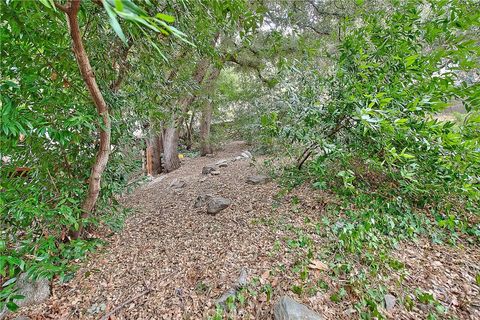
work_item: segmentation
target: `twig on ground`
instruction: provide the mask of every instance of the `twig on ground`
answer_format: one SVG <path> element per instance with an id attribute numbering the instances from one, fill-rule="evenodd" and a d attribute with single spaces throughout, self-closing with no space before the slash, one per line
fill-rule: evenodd
<path id="1" fill-rule="evenodd" d="M 142 292 L 125 301 L 103 316 L 100 320 L 108 320 L 110 316 L 120 310 L 128 304 L 139 298 L 148 293 L 152 290 L 151 289 L 147 289 Z"/>

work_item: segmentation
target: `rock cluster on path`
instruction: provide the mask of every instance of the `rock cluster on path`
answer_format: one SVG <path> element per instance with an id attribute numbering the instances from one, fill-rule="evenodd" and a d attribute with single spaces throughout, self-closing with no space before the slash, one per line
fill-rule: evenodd
<path id="1" fill-rule="evenodd" d="M 270 178 L 264 175 L 252 175 L 254 176 L 249 176 L 246 181 L 246 183 L 254 185 L 264 184 L 269 182 L 270 180 Z"/>
<path id="2" fill-rule="evenodd" d="M 323 320 L 323 317 L 317 313 L 311 310 L 306 306 L 302 304 L 287 296 L 282 296 L 274 306 L 274 319 L 277 320 Z"/>

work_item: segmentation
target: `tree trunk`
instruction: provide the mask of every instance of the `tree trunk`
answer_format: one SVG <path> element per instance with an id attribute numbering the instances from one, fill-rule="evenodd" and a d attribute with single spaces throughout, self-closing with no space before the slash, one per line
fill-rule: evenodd
<path id="1" fill-rule="evenodd" d="M 107 105 L 98 86 L 84 46 L 79 27 L 78 18 L 78 14 L 81 0 L 70 0 L 66 6 L 56 6 L 66 13 L 70 36 L 72 40 L 73 50 L 83 79 L 94 103 L 98 114 L 102 120 L 102 124 L 99 128 L 99 148 L 89 178 L 87 195 L 82 204 L 82 210 L 81 219 L 77 230 L 72 230 L 70 235 L 73 239 L 77 239 L 81 233 L 83 228 L 83 220 L 87 218 L 93 210 L 96 204 L 99 194 L 101 185 L 101 177 L 108 161 L 110 150 L 110 135 L 111 127 Z"/>
<path id="2" fill-rule="evenodd" d="M 200 123 L 200 152 L 202 157 L 208 154 L 212 154 L 213 152 L 210 142 L 210 131 L 212 116 L 212 105 L 210 101 L 207 101 L 203 108 Z"/>
<path id="3" fill-rule="evenodd" d="M 154 175 L 156 175 L 162 173 L 162 161 L 161 159 L 163 151 L 163 147 L 162 134 L 156 134 L 152 137 L 151 141 L 152 147 L 152 155 L 153 159 L 152 164 L 152 170 Z"/>
<path id="4" fill-rule="evenodd" d="M 173 127 L 168 127 L 164 129 L 163 137 L 164 159 L 164 171 L 168 173 L 177 169 L 180 167 L 180 162 L 177 149 L 179 138 L 177 128 Z"/>
<path id="5" fill-rule="evenodd" d="M 210 138 L 210 132 L 213 110 L 213 106 L 210 99 L 208 99 L 202 109 L 202 113 L 200 123 L 200 152 L 202 156 L 213 153 L 213 149 L 211 145 Z M 220 73 L 220 68 L 214 68 L 208 79 L 206 86 L 206 91 L 209 92 L 213 89 L 214 84 Z"/>

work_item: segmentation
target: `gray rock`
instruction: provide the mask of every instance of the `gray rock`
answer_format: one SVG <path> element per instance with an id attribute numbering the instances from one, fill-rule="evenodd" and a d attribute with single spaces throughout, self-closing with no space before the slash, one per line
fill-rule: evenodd
<path id="1" fill-rule="evenodd" d="M 221 211 L 228 207 L 231 203 L 231 200 L 221 197 L 213 197 L 208 200 L 207 207 L 207 213 L 210 214 L 216 214 Z"/>
<path id="2" fill-rule="evenodd" d="M 245 158 L 251 158 L 254 156 L 247 150 L 243 152 L 242 151 L 242 156 L 243 154 Z"/>
<path id="3" fill-rule="evenodd" d="M 206 175 L 216 170 L 216 168 L 214 166 L 210 165 L 206 166 L 205 165 L 202 169 L 202 174 Z"/>
<path id="4" fill-rule="evenodd" d="M 220 172 L 218 171 L 213 171 L 209 174 L 214 175 L 220 175 Z"/>
<path id="5" fill-rule="evenodd" d="M 217 299 L 216 304 L 218 304 L 223 307 L 225 307 L 227 301 L 231 296 L 233 300 L 234 299 L 236 294 L 236 290 L 235 288 L 231 288 L 225 292 Z"/>
<path id="6" fill-rule="evenodd" d="M 242 268 L 240 272 L 239 278 L 237 280 L 236 284 L 236 288 L 240 289 L 246 286 L 247 284 L 247 277 L 248 275 L 247 270 L 246 268 Z"/>
<path id="7" fill-rule="evenodd" d="M 207 203 L 212 197 L 212 195 L 208 194 L 204 194 L 197 196 L 197 197 L 194 204 L 194 208 L 199 208 L 204 207 Z"/>
<path id="8" fill-rule="evenodd" d="M 274 306 L 274 319 L 277 320 L 323 320 L 323 317 L 317 313 L 311 310 L 306 306 L 302 304 L 287 296 L 282 296 Z"/>
<path id="9" fill-rule="evenodd" d="M 48 279 L 42 278 L 34 280 L 28 277 L 26 273 L 19 274 L 16 284 L 17 292 L 16 294 L 24 296 L 24 299 L 14 301 L 20 307 L 24 307 L 41 303 L 48 299 L 50 295 L 50 283 Z"/>
<path id="10" fill-rule="evenodd" d="M 246 268 L 242 268 L 240 272 L 239 278 L 237 280 L 233 287 L 229 289 L 225 292 L 217 299 L 216 304 L 223 306 L 221 307 L 225 307 L 226 302 L 230 297 L 235 298 L 236 294 L 239 290 L 247 285 L 247 272 Z"/>
<path id="11" fill-rule="evenodd" d="M 249 184 L 256 185 L 260 184 L 264 184 L 270 181 L 270 178 L 266 176 L 262 175 L 255 175 L 253 176 L 249 176 L 246 181 Z"/>
<path id="12" fill-rule="evenodd" d="M 244 159 L 242 156 L 238 156 L 233 159 L 236 161 Z"/>
<path id="13" fill-rule="evenodd" d="M 384 297 L 386 308 L 387 311 L 390 311 L 394 309 L 396 302 L 396 297 L 390 294 L 386 294 Z"/>
<path id="14" fill-rule="evenodd" d="M 220 168 L 224 167 L 228 167 L 228 161 L 226 160 L 221 160 L 219 161 L 214 164 Z"/>
<path id="15" fill-rule="evenodd" d="M 174 179 L 170 184 L 170 188 L 173 189 L 180 189 L 186 186 L 186 182 L 182 180 L 178 179 Z"/>

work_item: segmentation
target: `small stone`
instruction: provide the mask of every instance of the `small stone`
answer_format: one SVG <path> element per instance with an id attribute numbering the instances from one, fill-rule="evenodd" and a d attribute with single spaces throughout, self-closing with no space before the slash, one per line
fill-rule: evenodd
<path id="1" fill-rule="evenodd" d="M 238 161 L 243 159 L 243 157 L 242 156 L 238 156 L 233 159 L 236 161 Z"/>
<path id="2" fill-rule="evenodd" d="M 180 189 L 186 186 L 186 182 L 182 180 L 178 179 L 174 179 L 170 184 L 170 188 L 173 189 Z"/>
<path id="3" fill-rule="evenodd" d="M 235 288 L 230 288 L 229 290 L 225 292 L 217 299 L 216 304 L 221 305 L 219 306 L 225 307 L 227 301 L 231 296 L 233 300 L 234 299 L 236 294 L 236 292 Z"/>
<path id="4" fill-rule="evenodd" d="M 201 177 L 203 178 L 199 178 L 201 179 L 198 181 L 202 183 L 205 182 L 207 178 L 205 177 Z"/>
<path id="5" fill-rule="evenodd" d="M 218 171 L 213 171 L 209 174 L 214 175 L 220 175 L 220 172 Z"/>
<path id="6" fill-rule="evenodd" d="M 248 158 L 252 158 L 253 157 L 251 153 L 247 150 L 242 153 L 243 154 L 247 155 L 244 157 Z"/>
<path id="7" fill-rule="evenodd" d="M 396 297 L 390 294 L 386 294 L 384 297 L 386 308 L 386 310 L 390 312 L 391 311 L 394 309 L 396 302 Z"/>
<path id="8" fill-rule="evenodd" d="M 217 169 L 213 166 L 209 165 L 210 166 L 204 166 L 202 169 L 202 174 L 206 175 L 216 170 Z"/>
<path id="9" fill-rule="evenodd" d="M 231 200 L 221 197 L 213 197 L 208 200 L 207 207 L 207 213 L 210 214 L 216 214 L 221 211 L 228 207 L 231 203 Z"/>
<path id="10" fill-rule="evenodd" d="M 215 165 L 221 168 L 224 167 L 228 167 L 228 161 L 226 160 L 221 160 L 217 162 L 216 161 Z"/>
<path id="11" fill-rule="evenodd" d="M 255 175 L 247 178 L 246 183 L 254 185 L 263 184 L 264 184 L 270 181 L 270 178 L 266 176 L 262 175 Z"/>
<path id="12" fill-rule="evenodd" d="M 214 156 L 213 152 L 212 154 L 206 154 L 205 156 L 209 158 L 213 158 Z"/>
<path id="13" fill-rule="evenodd" d="M 311 310 L 306 306 L 302 304 L 287 296 L 282 296 L 274 306 L 274 319 L 277 320 L 323 320 L 323 317 L 317 313 Z"/>
<path id="14" fill-rule="evenodd" d="M 248 275 L 247 270 L 246 268 L 242 268 L 240 272 L 240 274 L 236 284 L 236 287 L 240 289 L 241 288 L 245 287 L 247 284 L 247 277 Z"/>

